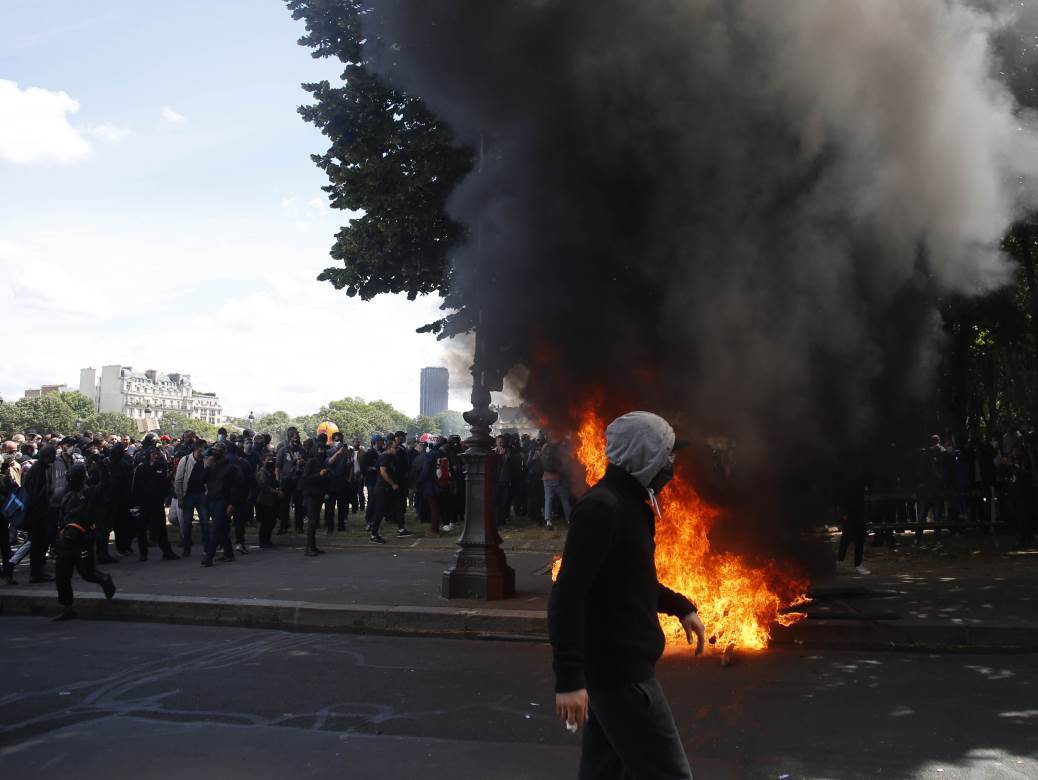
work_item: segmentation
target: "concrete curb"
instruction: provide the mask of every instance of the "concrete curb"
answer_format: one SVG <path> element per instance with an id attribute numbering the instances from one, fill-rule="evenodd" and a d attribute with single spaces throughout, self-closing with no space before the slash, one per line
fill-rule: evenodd
<path id="1" fill-rule="evenodd" d="M 120 593 L 109 603 L 100 593 L 89 592 L 76 595 L 75 609 L 81 617 L 92 619 L 258 628 L 323 633 L 364 633 L 480 639 L 500 639 L 547 642 L 547 617 L 545 611 L 481 608 L 322 604 L 312 602 Z M 771 644 L 779 646 L 845 650 L 891 650 L 951 652 L 1038 652 L 1038 624 L 954 624 L 946 622 L 901 620 L 862 621 L 811 619 L 788 628 L 775 627 Z M 20 615 L 55 616 L 59 608 L 53 592 L 4 592 L 0 596 L 0 616 Z"/>
<path id="2" fill-rule="evenodd" d="M 310 632 L 366 633 L 543 641 L 547 640 L 547 618 L 543 611 L 472 608 L 326 604 L 283 600 L 171 596 L 119 592 L 111 602 L 98 593 L 76 594 L 75 608 L 80 617 L 94 619 L 260 628 Z M 0 596 L 0 616 L 21 615 L 50 616 L 58 614 L 59 607 L 53 593 L 5 593 Z"/>

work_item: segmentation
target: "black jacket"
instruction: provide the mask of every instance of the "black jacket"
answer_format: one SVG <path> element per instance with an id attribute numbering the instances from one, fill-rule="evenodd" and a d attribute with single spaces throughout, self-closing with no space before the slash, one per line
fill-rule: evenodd
<path id="1" fill-rule="evenodd" d="M 207 499 L 215 501 L 224 501 L 233 506 L 238 499 L 242 488 L 242 482 L 240 468 L 225 455 L 222 460 L 210 465 L 205 465 L 205 476 Z"/>
<path id="2" fill-rule="evenodd" d="M 655 518 L 645 489 L 634 477 L 615 465 L 609 465 L 604 477 L 579 501 L 573 512 L 559 576 L 550 596 L 548 609 L 550 638 L 553 648 L 557 692 L 565 692 L 586 688 L 609 689 L 654 677 L 654 667 L 666 644 L 658 619 L 658 612 L 683 617 L 696 609 L 690 600 L 658 583 L 654 559 Z"/>

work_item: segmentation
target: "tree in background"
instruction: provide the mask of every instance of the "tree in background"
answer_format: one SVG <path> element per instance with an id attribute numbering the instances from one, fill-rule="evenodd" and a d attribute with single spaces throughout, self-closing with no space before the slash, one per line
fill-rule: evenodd
<path id="1" fill-rule="evenodd" d="M 194 430 L 199 437 L 208 441 L 212 441 L 216 439 L 218 428 L 208 422 L 190 417 L 180 412 L 168 411 L 163 413 L 159 421 L 159 434 L 174 437 L 181 437 L 186 430 Z"/>
<path id="2" fill-rule="evenodd" d="M 327 153 L 311 157 L 328 176 L 330 184 L 325 187 L 332 208 L 361 213 L 339 230 L 330 255 L 343 265 L 325 269 L 318 278 L 366 301 L 381 293 L 406 293 L 409 299 L 434 292 L 446 296 L 451 288 L 450 250 L 465 237 L 465 228 L 447 215 L 446 201 L 457 183 L 473 168 L 473 150 L 455 145 L 452 130 L 429 111 L 422 100 L 393 89 L 370 70 L 365 55 L 362 21 L 366 4 L 357 0 L 286 0 L 294 19 L 303 20 L 308 33 L 298 42 L 313 49 L 313 58 L 337 57 L 345 66 L 341 86 L 333 87 L 326 81 L 302 85 L 316 102 L 299 108 L 299 113 L 332 141 Z M 439 331 L 442 321 L 429 327 Z"/>
<path id="3" fill-rule="evenodd" d="M 469 426 L 465 421 L 461 412 L 449 410 L 435 415 L 439 431 L 442 435 L 447 436 L 456 435 L 467 436 L 469 432 Z"/>
<path id="4" fill-rule="evenodd" d="M 0 409 L 0 428 L 7 437 L 16 432 L 34 431 L 40 434 L 53 433 L 70 434 L 74 432 L 77 419 L 81 419 L 75 410 L 63 401 L 60 394 L 50 394 L 39 397 L 23 398 L 12 404 L 4 404 Z"/>
<path id="5" fill-rule="evenodd" d="M 439 416 L 431 416 L 419 415 L 411 421 L 406 431 L 409 436 L 414 435 L 419 436 L 426 433 L 439 435 L 442 431 Z"/>
<path id="6" fill-rule="evenodd" d="M 139 434 L 135 421 L 129 417 L 118 413 L 110 412 L 96 412 L 85 419 L 81 429 L 97 434 L 114 435 L 125 435 L 134 436 Z"/>

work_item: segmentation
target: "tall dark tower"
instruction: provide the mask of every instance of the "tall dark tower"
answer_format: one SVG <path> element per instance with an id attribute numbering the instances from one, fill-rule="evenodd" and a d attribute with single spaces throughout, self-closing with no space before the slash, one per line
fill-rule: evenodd
<path id="1" fill-rule="evenodd" d="M 449 373 L 446 367 L 427 367 L 421 369 L 420 382 L 420 414 L 424 416 L 433 416 L 448 410 L 449 380 Z"/>

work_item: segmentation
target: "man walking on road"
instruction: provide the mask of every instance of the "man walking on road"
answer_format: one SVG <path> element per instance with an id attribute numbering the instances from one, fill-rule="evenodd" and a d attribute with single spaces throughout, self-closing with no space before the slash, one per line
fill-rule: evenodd
<path id="1" fill-rule="evenodd" d="M 654 561 L 654 533 L 658 494 L 673 476 L 675 433 L 664 419 L 648 412 L 631 412 L 613 421 L 606 430 L 608 467 L 603 478 L 582 498 L 573 511 L 559 576 L 550 596 L 548 614 L 556 680 L 556 713 L 572 728 L 584 728 L 579 779 L 632 777 L 659 780 L 691 779 L 691 772 L 670 707 L 653 672 L 666 643 L 656 613 L 672 614 L 681 620 L 689 642 L 696 636 L 696 655 L 703 653 L 705 628 L 690 600 L 658 583 Z"/>

